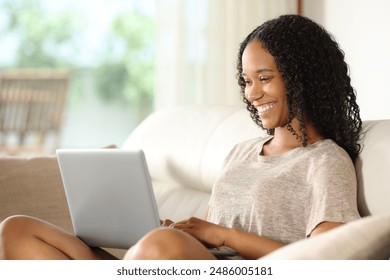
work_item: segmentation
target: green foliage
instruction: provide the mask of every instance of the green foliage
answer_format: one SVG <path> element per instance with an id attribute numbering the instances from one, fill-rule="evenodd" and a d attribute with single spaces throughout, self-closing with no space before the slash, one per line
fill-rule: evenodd
<path id="1" fill-rule="evenodd" d="M 125 88 L 128 75 L 126 67 L 122 62 L 107 62 L 99 65 L 95 70 L 95 75 L 96 85 L 99 93 L 102 98 L 107 101 L 114 99 L 114 97 L 119 98 L 123 97 L 124 88 Z"/>
<path id="2" fill-rule="evenodd" d="M 105 101 L 119 101 L 140 111 L 140 115 L 147 114 L 151 107 L 153 98 L 154 62 L 154 26 L 153 19 L 139 11 L 135 9 L 130 11 L 125 11 L 117 16 L 111 23 L 110 31 L 102 47 L 103 51 L 96 62 L 96 66 L 93 70 L 94 78 L 94 87 L 101 98 Z M 47 12 L 43 6 L 41 0 L 0 0 L 1 7 L 7 16 L 5 30 L 0 31 L 4 34 L 12 34 L 18 41 L 15 51 L 16 59 L 13 67 L 28 68 L 37 68 L 41 67 L 54 68 L 78 68 L 79 70 L 73 73 L 70 94 L 71 102 L 77 100 L 83 95 L 83 85 L 86 74 L 85 65 L 79 65 L 78 58 L 78 39 L 85 26 L 85 22 L 82 16 L 72 11 Z"/>
<path id="3" fill-rule="evenodd" d="M 106 100 L 119 99 L 129 101 L 136 107 L 145 105 L 152 102 L 153 92 L 154 66 L 154 51 L 153 47 L 154 31 L 154 27 L 152 19 L 135 10 L 120 14 L 112 23 L 110 36 L 107 41 L 107 55 L 104 62 L 99 65 L 96 70 L 96 75 L 97 89 L 100 95 Z"/>
<path id="4" fill-rule="evenodd" d="M 28 1 L 18 0 L 8 0 L 3 2 L 2 8 L 7 11 L 8 18 L 7 21 L 7 32 L 17 34 L 20 40 L 16 52 L 16 58 L 15 67 L 66 67 L 72 65 L 73 63 L 59 54 L 58 50 L 58 46 L 68 43 L 72 40 L 74 35 L 81 25 L 81 20 L 75 13 L 68 11 L 62 12 L 58 14 L 47 14 L 41 6 L 39 1 L 35 0 Z M 70 44 L 69 48 L 73 47 Z"/>

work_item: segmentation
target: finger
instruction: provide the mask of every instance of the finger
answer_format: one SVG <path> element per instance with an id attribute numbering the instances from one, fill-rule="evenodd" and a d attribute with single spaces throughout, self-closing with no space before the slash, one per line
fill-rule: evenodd
<path id="1" fill-rule="evenodd" d="M 169 219 L 165 219 L 162 223 L 162 226 L 169 226 L 174 223 L 173 221 Z"/>
<path id="2" fill-rule="evenodd" d="M 189 222 L 189 219 L 184 219 L 186 220 L 176 221 L 175 224 L 185 224 Z"/>
<path id="3" fill-rule="evenodd" d="M 193 224 L 188 222 L 185 223 L 181 222 L 179 223 L 173 223 L 169 225 L 170 228 L 174 228 L 182 230 L 188 229 L 192 228 Z"/>

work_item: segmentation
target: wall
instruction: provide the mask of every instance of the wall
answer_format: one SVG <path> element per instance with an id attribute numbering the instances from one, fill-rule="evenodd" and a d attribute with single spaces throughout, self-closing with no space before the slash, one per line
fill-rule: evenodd
<path id="1" fill-rule="evenodd" d="M 363 120 L 376 119 L 390 119 L 390 90 L 388 86 L 390 79 L 390 1 L 384 0 L 304 0 L 303 14 L 323 25 L 326 28 L 333 34 L 346 54 L 346 60 L 350 67 L 352 83 L 357 92 L 358 100 L 361 110 L 361 116 Z"/>

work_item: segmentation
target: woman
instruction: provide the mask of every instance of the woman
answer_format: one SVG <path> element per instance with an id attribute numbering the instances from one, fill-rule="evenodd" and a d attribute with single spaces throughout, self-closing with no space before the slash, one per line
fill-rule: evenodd
<path id="1" fill-rule="evenodd" d="M 351 85 L 343 53 L 337 44 L 323 28 L 305 17 L 293 15 L 286 15 L 266 22 L 254 30 L 241 44 L 238 57 L 238 80 L 245 102 L 253 120 L 268 132 L 268 137 L 250 140 L 236 145 L 226 159 L 224 168 L 213 189 L 206 221 L 196 218 L 178 222 L 164 221 L 165 226 L 149 233 L 126 253 L 125 259 L 217 259 L 206 247 L 228 246 L 237 254 L 232 258 L 257 259 L 289 243 L 327 231 L 359 217 L 356 202 L 356 177 L 353 163 L 360 150 L 358 143 L 361 124 L 355 93 Z M 102 250 L 93 250 L 76 237 L 42 221 L 26 217 L 13 217 L 2 223 L 0 258 L 83 259 L 98 259 L 111 257 Z"/>

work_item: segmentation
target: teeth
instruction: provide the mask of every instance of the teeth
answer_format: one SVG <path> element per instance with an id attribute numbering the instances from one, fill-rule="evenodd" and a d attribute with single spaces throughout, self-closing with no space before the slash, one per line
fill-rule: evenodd
<path id="1" fill-rule="evenodd" d="M 269 103 L 261 106 L 257 106 L 256 108 L 259 113 L 263 113 L 271 109 L 272 109 L 275 104 L 276 103 Z"/>

